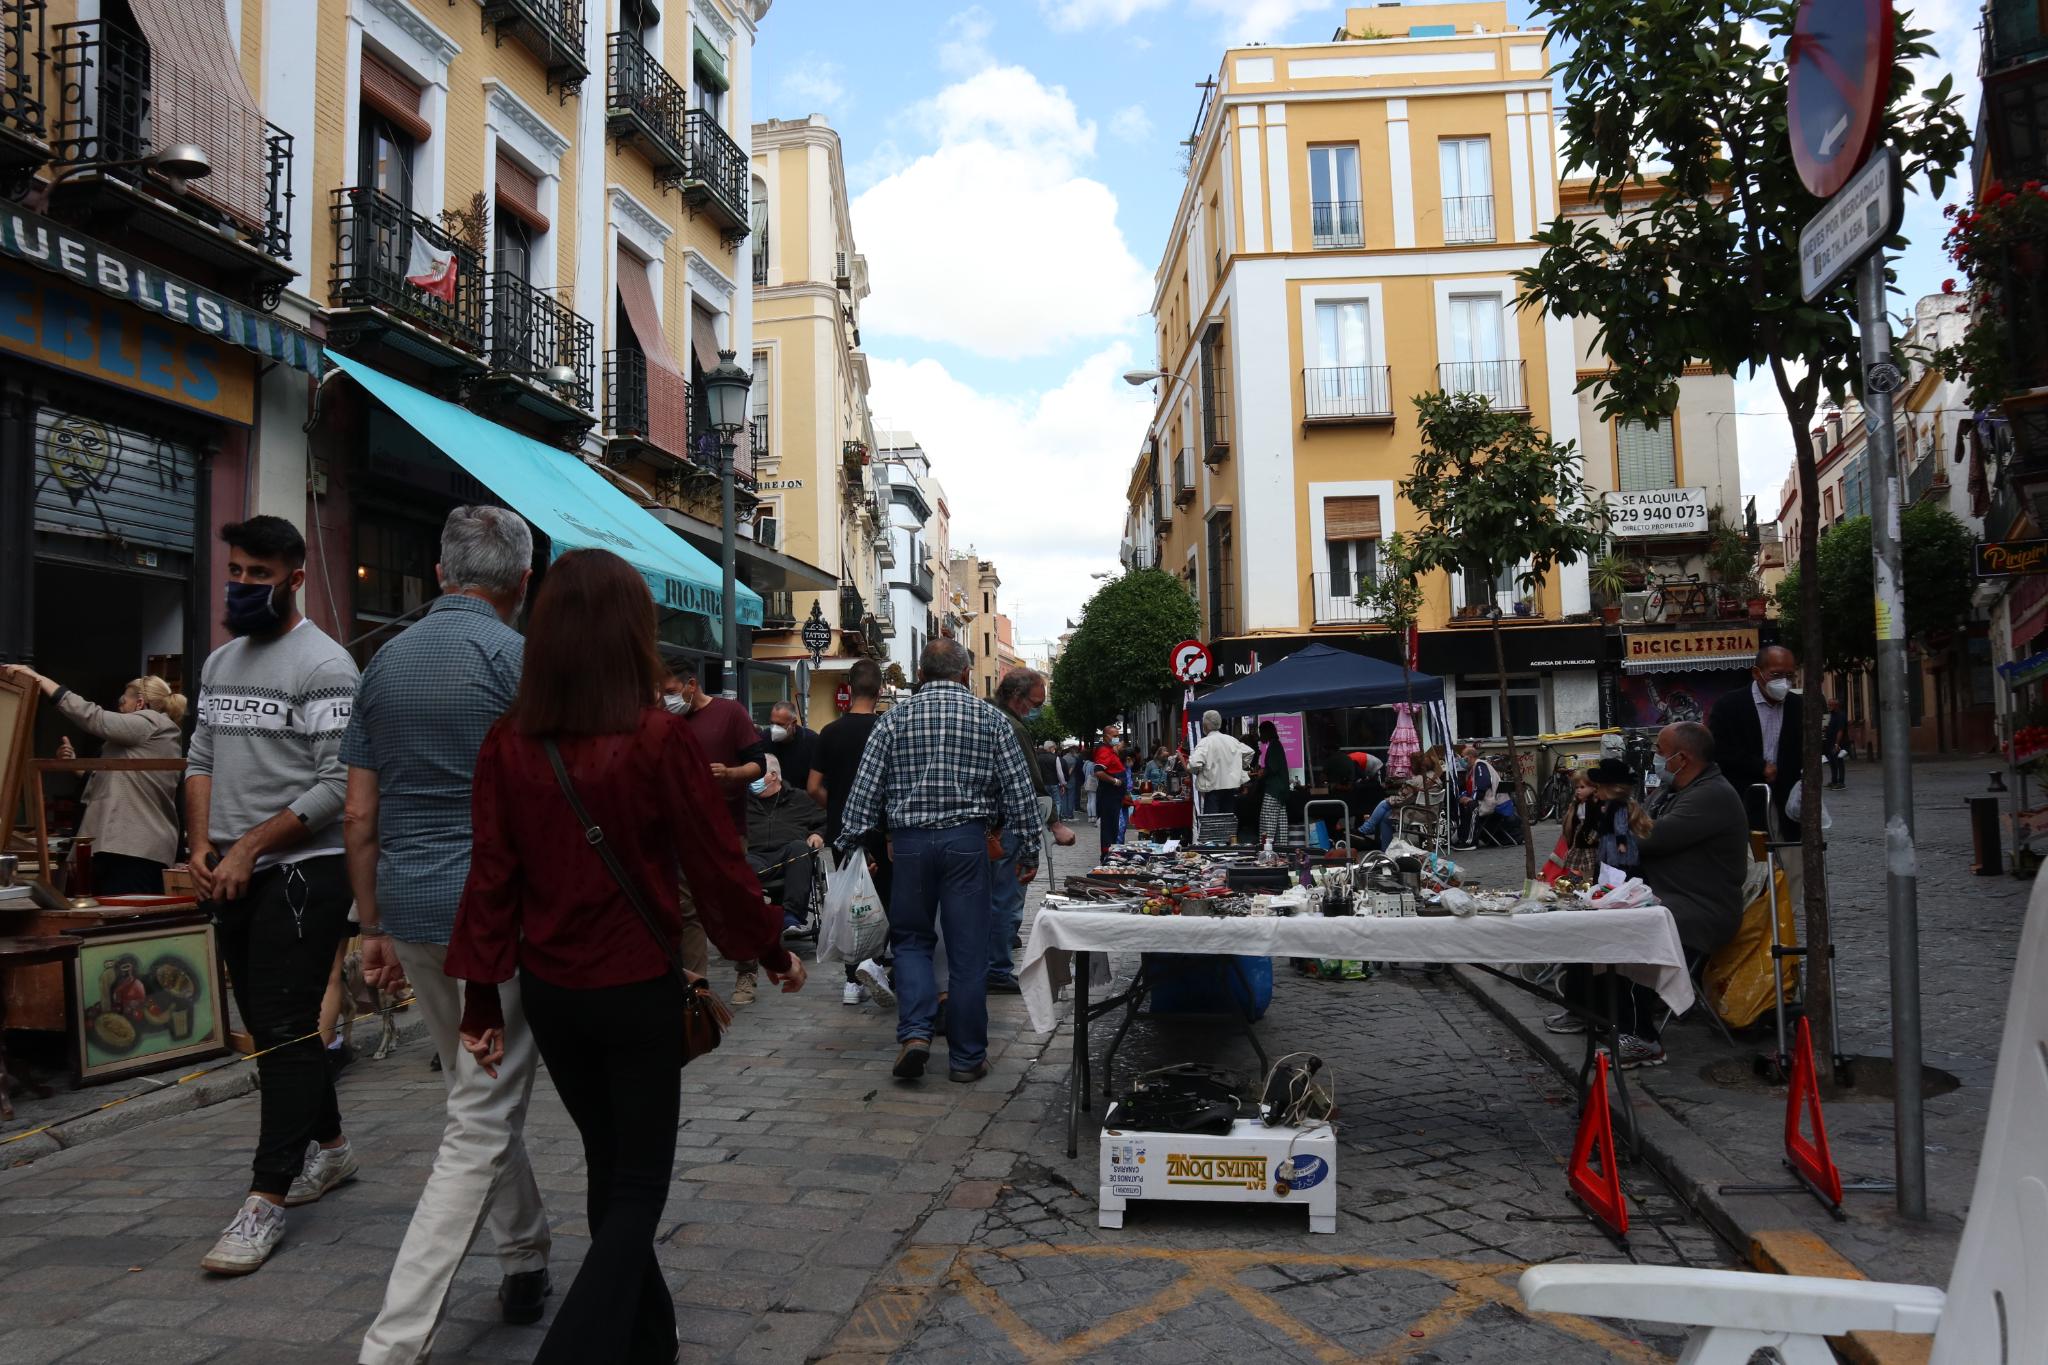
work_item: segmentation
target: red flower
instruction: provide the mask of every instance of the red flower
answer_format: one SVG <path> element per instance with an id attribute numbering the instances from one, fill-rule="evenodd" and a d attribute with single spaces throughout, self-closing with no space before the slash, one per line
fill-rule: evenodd
<path id="1" fill-rule="evenodd" d="M 1955 293 L 1956 287 L 1956 282 L 1952 277 L 1942 282 L 1941 289 L 1944 294 L 1951 294 Z"/>

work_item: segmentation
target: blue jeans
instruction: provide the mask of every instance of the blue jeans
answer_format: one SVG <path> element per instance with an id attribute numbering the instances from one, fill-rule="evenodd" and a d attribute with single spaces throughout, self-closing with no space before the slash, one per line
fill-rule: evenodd
<path id="1" fill-rule="evenodd" d="M 1063 783 L 1055 788 L 1055 808 L 1059 818 L 1063 821 L 1073 820 L 1075 813 L 1073 790 L 1070 785 Z"/>
<path id="2" fill-rule="evenodd" d="M 1017 879 L 1017 837 L 1014 832 L 1004 831 L 1001 837 L 1003 859 L 990 864 L 992 883 L 990 893 L 991 912 L 987 975 L 990 982 L 1015 980 L 1011 944 L 1021 927 L 1026 889 Z"/>
<path id="3" fill-rule="evenodd" d="M 932 957 L 939 928 L 944 930 L 948 963 L 948 1050 L 951 1069 L 966 1070 L 985 1061 L 987 1043 L 986 987 L 991 929 L 991 869 L 983 826 L 976 822 L 941 830 L 903 829 L 891 833 L 894 852 L 892 893 L 888 906 L 899 1009 L 897 1040 L 931 1039 L 938 1004 Z"/>
<path id="4" fill-rule="evenodd" d="M 1361 826 L 1359 832 L 1361 836 L 1369 836 L 1377 841 L 1375 847 L 1383 852 L 1390 844 L 1392 836 L 1392 808 L 1389 801 L 1381 800 L 1370 817 Z"/>

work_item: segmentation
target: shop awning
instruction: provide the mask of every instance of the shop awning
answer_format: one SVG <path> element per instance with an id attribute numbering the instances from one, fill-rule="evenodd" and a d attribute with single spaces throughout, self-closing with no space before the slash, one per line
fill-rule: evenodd
<path id="1" fill-rule="evenodd" d="M 1624 662 L 1623 671 L 1628 674 L 1659 673 L 1739 669 L 1748 670 L 1756 663 L 1756 651 L 1752 649 L 1736 652 L 1663 658 L 1631 659 Z"/>
<path id="2" fill-rule="evenodd" d="M 327 357 L 430 443 L 449 456 L 551 539 L 553 555 L 580 548 L 602 548 L 622 556 L 642 574 L 660 608 L 721 619 L 723 609 L 719 568 L 572 454 L 540 443 L 456 405 L 424 393 L 362 363 L 329 351 Z M 742 586 L 737 590 L 736 617 L 740 623 L 759 627 L 764 617 L 760 595 Z"/>
<path id="3" fill-rule="evenodd" d="M 738 574 L 741 582 L 757 591 L 829 591 L 840 587 L 839 576 L 742 535 L 736 540 Z M 721 527 L 668 508 L 659 508 L 649 513 L 709 557 L 721 552 Z"/>

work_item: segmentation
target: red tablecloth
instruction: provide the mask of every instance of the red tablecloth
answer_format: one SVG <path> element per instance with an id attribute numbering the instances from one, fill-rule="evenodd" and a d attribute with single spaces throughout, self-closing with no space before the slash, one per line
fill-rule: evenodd
<path id="1" fill-rule="evenodd" d="M 1133 830 L 1155 830 L 1192 829 L 1194 808 L 1191 800 L 1140 801 L 1134 803 L 1130 809 L 1129 828 Z"/>

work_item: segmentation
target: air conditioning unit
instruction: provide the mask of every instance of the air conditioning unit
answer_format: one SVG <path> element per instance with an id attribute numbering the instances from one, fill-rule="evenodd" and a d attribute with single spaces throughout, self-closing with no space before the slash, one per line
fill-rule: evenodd
<path id="1" fill-rule="evenodd" d="M 849 253 L 839 251 L 836 255 L 835 280 L 836 286 L 843 290 L 851 290 L 852 284 Z"/>
<path id="2" fill-rule="evenodd" d="M 1647 591 L 1624 592 L 1621 596 L 1621 621 L 1627 624 L 1643 624 L 1647 621 L 1651 593 Z"/>
<path id="3" fill-rule="evenodd" d="M 767 548 L 776 548 L 778 544 L 779 530 L 779 519 L 772 516 L 757 516 L 753 522 L 753 538 L 757 544 Z"/>

